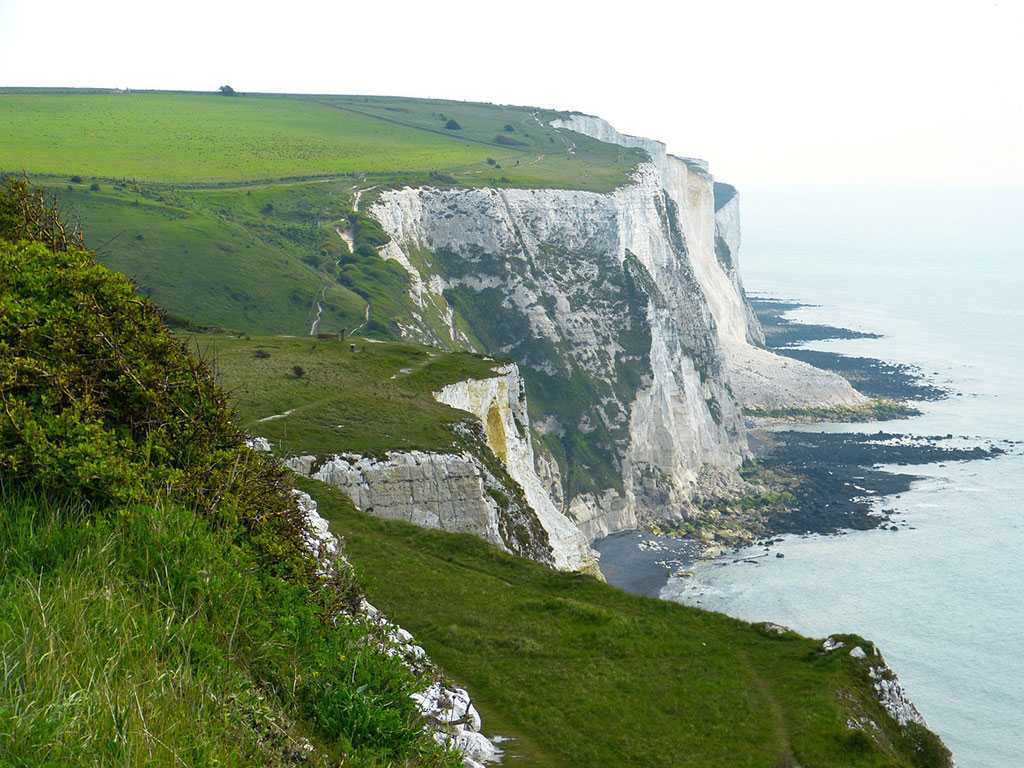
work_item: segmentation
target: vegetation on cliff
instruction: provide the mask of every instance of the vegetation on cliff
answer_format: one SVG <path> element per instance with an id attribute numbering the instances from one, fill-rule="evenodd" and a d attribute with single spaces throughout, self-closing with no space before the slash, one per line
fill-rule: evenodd
<path id="1" fill-rule="evenodd" d="M 628 594 L 585 576 L 556 572 L 526 560 L 508 556 L 472 536 L 423 529 L 362 514 L 339 491 L 306 479 L 300 485 L 315 497 L 333 529 L 345 537 L 348 554 L 370 598 L 415 634 L 430 655 L 470 689 L 489 729 L 512 738 L 505 763 L 535 767 L 592 765 L 713 768 L 742 766 L 947 767 L 948 754 L 937 737 L 918 725 L 900 729 L 879 703 L 865 665 L 845 651 L 826 654 L 820 641 L 694 608 Z M 852 729 L 847 723 L 869 721 L 876 725 Z"/>
<path id="2" fill-rule="evenodd" d="M 427 685 L 381 649 L 371 628 L 345 618 L 360 593 L 343 561 L 325 578 L 305 543 L 304 520 L 282 469 L 244 446 L 225 397 L 205 365 L 165 328 L 157 308 L 136 294 L 127 279 L 97 264 L 41 196 L 23 182 L 7 180 L 0 194 L 0 661 L 0 761 L 6 766 L 107 765 L 379 765 L 452 766 L 461 763 L 424 732 L 410 693 Z"/>

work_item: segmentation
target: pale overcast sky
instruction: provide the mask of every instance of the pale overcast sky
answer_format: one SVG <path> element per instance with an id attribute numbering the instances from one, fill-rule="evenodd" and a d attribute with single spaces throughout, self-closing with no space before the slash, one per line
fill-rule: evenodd
<path id="1" fill-rule="evenodd" d="M 211 90 L 225 82 L 240 90 L 430 96 L 573 109 L 600 115 L 624 131 L 663 139 L 674 153 L 707 158 L 717 177 L 741 183 L 867 183 L 1024 184 L 1024 0 L 827 0 L 628 2 L 390 0 L 261 2 L 0 0 L 0 86 L 85 86 Z"/>

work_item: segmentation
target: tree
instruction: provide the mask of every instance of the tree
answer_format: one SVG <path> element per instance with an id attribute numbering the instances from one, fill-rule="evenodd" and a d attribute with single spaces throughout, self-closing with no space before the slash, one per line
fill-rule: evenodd
<path id="1" fill-rule="evenodd" d="M 220 94 L 226 96 L 236 96 L 237 94 L 235 90 L 229 85 L 222 85 L 219 89 Z"/>

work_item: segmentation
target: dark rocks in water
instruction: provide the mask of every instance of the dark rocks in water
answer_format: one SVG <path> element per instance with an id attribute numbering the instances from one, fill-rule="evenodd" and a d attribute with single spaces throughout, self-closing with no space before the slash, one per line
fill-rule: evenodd
<path id="1" fill-rule="evenodd" d="M 785 558 L 785 555 L 783 553 L 779 552 L 777 552 L 775 556 L 777 557 L 775 558 L 781 559 Z"/>
<path id="2" fill-rule="evenodd" d="M 881 361 L 873 358 L 849 356 L 831 352 L 801 349 L 775 349 L 776 353 L 837 373 L 847 379 L 855 389 L 868 396 L 898 400 L 933 401 L 944 399 L 950 395 L 949 391 L 926 382 L 919 369 L 908 365 Z"/>
<path id="3" fill-rule="evenodd" d="M 786 319 L 784 313 L 804 307 L 815 306 L 763 297 L 749 299 L 764 331 L 768 348 L 778 353 L 839 374 L 848 380 L 854 388 L 866 396 L 894 400 L 933 401 L 950 397 L 949 391 L 925 381 L 922 372 L 914 366 L 886 362 L 872 358 L 848 356 L 836 353 L 795 348 L 809 341 L 881 338 L 881 335 L 833 326 L 801 323 Z"/>
<path id="4" fill-rule="evenodd" d="M 784 317 L 785 313 L 796 309 L 815 306 L 796 302 L 790 302 L 763 297 L 750 297 L 750 302 L 764 330 L 767 347 L 776 350 L 791 347 L 811 341 L 842 339 L 872 339 L 883 338 L 880 334 L 866 332 L 826 325 L 809 324 L 797 322 Z"/>
<path id="5" fill-rule="evenodd" d="M 773 447 L 760 457 L 760 464 L 767 469 L 801 479 L 791 491 L 795 498 L 786 511 L 773 514 L 767 522 L 771 534 L 834 534 L 844 529 L 865 530 L 892 525 L 890 515 L 894 510 L 877 513 L 871 500 L 877 497 L 895 495 L 907 491 L 917 476 L 901 472 L 896 473 L 878 469 L 879 465 L 914 466 L 941 462 L 991 459 L 1006 452 L 1000 447 L 949 447 L 938 444 L 938 439 L 880 432 L 875 434 L 780 431 L 772 433 Z"/>

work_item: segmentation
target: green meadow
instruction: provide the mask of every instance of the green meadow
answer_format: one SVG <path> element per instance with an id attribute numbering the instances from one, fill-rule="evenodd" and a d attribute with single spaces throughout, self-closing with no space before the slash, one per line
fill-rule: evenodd
<path id="1" fill-rule="evenodd" d="M 244 338 L 202 334 L 191 337 L 190 344 L 201 357 L 209 360 L 237 410 L 240 424 L 248 434 L 267 437 L 280 455 L 314 454 L 321 455 L 348 451 L 374 455 L 389 450 L 449 450 L 455 436 L 449 426 L 465 420 L 468 415 L 437 402 L 430 393 L 449 383 L 469 378 L 489 378 L 497 361 L 465 352 L 448 353 L 408 343 L 374 343 L 361 339 L 260 337 Z"/>
<path id="2" fill-rule="evenodd" d="M 555 572 L 533 562 L 506 555 L 475 537 L 430 530 L 357 512 L 341 493 L 315 481 L 297 481 L 315 497 L 335 532 L 344 537 L 347 553 L 371 601 L 415 635 L 431 656 L 472 691 L 488 732 L 511 737 L 505 764 L 547 768 L 578 766 L 629 766 L 655 768 L 907 767 L 944 765 L 944 753 L 934 736 L 916 726 L 902 732 L 875 700 L 865 661 L 842 652 L 824 653 L 819 641 L 668 602 L 631 595 L 583 575 Z M 872 737 L 846 726 L 848 718 L 869 717 L 879 726 Z M 871 644 L 852 636 L 845 641 L 872 649 Z"/>
<path id="3" fill-rule="evenodd" d="M 363 211 L 383 189 L 412 185 L 451 187 L 555 187 L 608 191 L 625 182 L 642 154 L 546 126 L 556 113 L 522 107 L 386 97 L 251 95 L 227 96 L 194 93 L 0 89 L 0 173 L 27 174 L 59 201 L 67 218 L 80 224 L 102 262 L 130 276 L 142 291 L 167 311 L 172 322 L 252 333 L 307 334 L 319 310 L 318 331 L 352 331 L 378 338 L 396 338 L 399 324 L 411 320 L 407 275 L 398 264 L 381 261 L 375 249 L 385 241 L 370 220 L 360 228 L 353 219 L 357 194 Z M 338 233 L 351 230 L 359 240 L 354 254 Z"/>
<path id="4" fill-rule="evenodd" d="M 533 110 L 408 99 L 258 95 L 223 96 L 216 94 L 144 92 L 18 92 L 0 92 L 0 121 L 5 127 L 0 146 L 0 169 L 11 172 L 182 184 L 338 176 L 345 174 L 443 174 L 464 185 L 571 186 L 608 190 L 623 182 L 637 160 L 637 153 L 580 137 L 575 143 L 562 132 L 540 125 Z M 445 128 L 454 119 L 459 128 Z"/>

